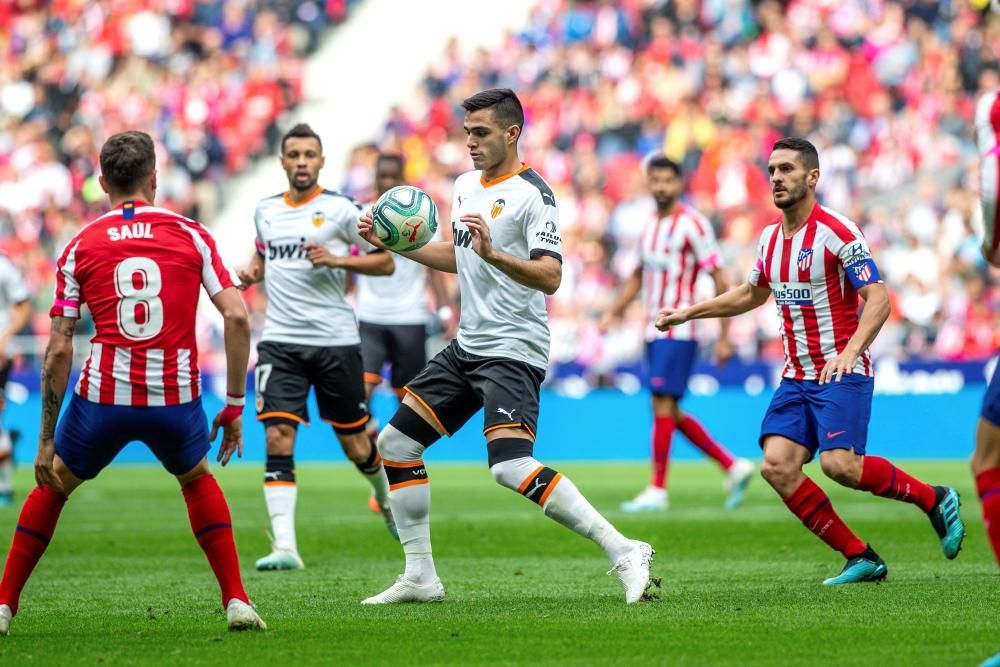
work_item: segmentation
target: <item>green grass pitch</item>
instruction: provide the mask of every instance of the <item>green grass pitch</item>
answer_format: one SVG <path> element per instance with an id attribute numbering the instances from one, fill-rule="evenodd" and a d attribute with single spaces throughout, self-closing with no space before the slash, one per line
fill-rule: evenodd
<path id="1" fill-rule="evenodd" d="M 904 467 L 921 477 L 958 486 L 969 534 L 956 562 L 945 561 L 926 517 L 914 507 L 839 488 L 823 480 L 839 512 L 890 564 L 887 583 L 828 589 L 820 581 L 840 570 L 843 560 L 803 528 L 759 478 L 753 482 L 745 507 L 731 514 L 722 509 L 721 475 L 707 464 L 677 464 L 671 471 L 672 508 L 666 514 L 629 516 L 615 508 L 646 481 L 646 466 L 631 464 L 556 465 L 627 535 L 649 541 L 657 550 L 655 569 L 663 579 L 663 601 L 629 607 L 600 550 L 544 517 L 535 505 L 494 484 L 485 466 L 431 465 L 433 535 L 437 566 L 449 596 L 443 604 L 363 608 L 358 601 L 390 585 L 402 568 L 402 552 L 366 506 L 366 484 L 346 465 L 299 467 L 298 536 L 307 570 L 290 573 L 256 573 L 251 564 L 269 549 L 258 465 L 244 465 L 215 471 L 230 501 L 248 591 L 271 628 L 266 634 L 227 634 L 214 579 L 190 532 L 183 501 L 173 478 L 153 467 L 114 467 L 80 489 L 67 505 L 50 548 L 27 587 L 9 637 L 0 641 L 1 665 L 391 664 L 512 665 L 585 664 L 646 665 L 973 665 L 1000 649 L 997 627 L 1000 579 L 984 536 L 969 472 L 964 463 L 913 463 Z M 6 552 L 18 509 L 0 509 L 0 539 Z M 29 468 L 18 470 L 19 498 L 31 483 Z"/>

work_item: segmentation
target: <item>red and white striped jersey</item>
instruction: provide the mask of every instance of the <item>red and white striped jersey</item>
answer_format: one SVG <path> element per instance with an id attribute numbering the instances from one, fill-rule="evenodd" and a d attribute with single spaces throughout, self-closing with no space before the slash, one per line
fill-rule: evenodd
<path id="1" fill-rule="evenodd" d="M 758 247 L 758 259 L 748 278 L 751 285 L 772 289 L 781 323 L 785 357 L 783 377 L 800 380 L 817 380 L 825 364 L 844 349 L 858 326 L 858 290 L 866 285 L 883 282 L 859 227 L 845 217 L 817 204 L 804 225 L 789 239 L 784 238 L 781 222 L 768 226 L 762 233 Z M 868 376 L 874 375 L 869 351 L 865 350 L 859 358 L 854 371 Z"/>
<path id="2" fill-rule="evenodd" d="M 660 219 L 653 208 L 654 219 L 648 221 L 639 238 L 639 249 L 642 272 L 641 297 L 645 307 L 647 320 L 645 330 L 646 339 L 671 338 L 682 340 L 693 340 L 696 336 L 696 323 L 691 321 L 662 332 L 656 329 L 655 322 L 658 312 L 664 308 L 685 308 L 695 303 L 695 290 L 700 272 L 717 268 L 721 262 L 721 254 L 710 222 L 694 209 L 678 204 L 673 214 Z"/>
<path id="3" fill-rule="evenodd" d="M 55 300 L 49 315 L 77 318 L 84 303 L 89 307 L 97 330 L 75 390 L 78 395 L 95 403 L 132 406 L 161 406 L 188 403 L 201 395 L 195 332 L 196 312 L 201 285 L 212 297 L 237 281 L 219 256 L 214 239 L 200 224 L 168 210 L 130 200 L 85 226 L 69 243 L 58 260 Z"/>

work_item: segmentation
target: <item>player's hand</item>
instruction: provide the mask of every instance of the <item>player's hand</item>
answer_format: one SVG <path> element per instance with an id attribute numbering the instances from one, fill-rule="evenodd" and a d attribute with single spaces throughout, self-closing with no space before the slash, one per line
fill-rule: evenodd
<path id="1" fill-rule="evenodd" d="M 477 213 L 467 213 L 460 216 L 460 221 L 464 223 L 470 231 L 472 238 L 472 248 L 483 260 L 489 262 L 495 254 L 489 227 L 481 215 Z"/>
<path id="2" fill-rule="evenodd" d="M 832 381 L 839 382 L 845 373 L 848 374 L 852 373 L 857 361 L 859 354 L 849 349 L 845 350 L 829 361 L 823 368 L 820 374 L 819 380 L 819 384 L 823 385 Z"/>
<path id="3" fill-rule="evenodd" d="M 47 486 L 61 493 L 65 492 L 61 481 L 54 471 L 54 460 L 55 452 L 53 438 L 40 438 L 39 440 L 35 463 L 35 479 L 39 487 Z"/>
<path id="4" fill-rule="evenodd" d="M 340 258 L 332 254 L 326 247 L 315 241 L 308 241 L 301 246 L 306 251 L 307 257 L 314 267 L 318 267 L 323 266 L 333 268 L 338 268 Z"/>
<path id="5" fill-rule="evenodd" d="M 723 367 L 734 355 L 734 349 L 728 337 L 720 337 L 716 343 L 714 353 L 716 364 Z"/>
<path id="6" fill-rule="evenodd" d="M 243 444 L 242 437 L 242 407 L 227 405 L 215 417 L 209 437 L 210 442 L 214 442 L 221 425 L 223 432 L 223 437 L 216 460 L 224 466 L 228 463 L 234 451 L 237 453 L 238 459 L 242 457 Z"/>
<path id="7" fill-rule="evenodd" d="M 258 265 L 252 265 L 242 270 L 238 271 L 237 275 L 240 281 L 240 285 L 237 286 L 239 290 L 243 291 L 262 280 L 263 276 L 262 268 Z"/>
<path id="8" fill-rule="evenodd" d="M 363 212 L 359 219 L 358 228 L 359 235 L 368 242 L 377 247 L 384 250 L 389 250 L 378 238 L 373 229 L 373 220 L 372 215 L 373 209 L 370 208 Z"/>
<path id="9" fill-rule="evenodd" d="M 655 323 L 655 327 L 661 331 L 666 331 L 671 327 L 685 323 L 687 320 L 684 310 L 668 308 L 661 310 L 657 316 Z"/>
<path id="10" fill-rule="evenodd" d="M 602 314 L 597 324 L 598 331 L 602 334 L 606 334 L 614 328 L 619 319 L 618 317 L 609 312 Z"/>

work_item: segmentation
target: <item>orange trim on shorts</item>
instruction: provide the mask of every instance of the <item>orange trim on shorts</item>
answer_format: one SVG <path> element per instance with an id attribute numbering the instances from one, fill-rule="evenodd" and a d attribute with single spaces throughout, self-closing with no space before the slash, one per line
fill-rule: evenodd
<path id="1" fill-rule="evenodd" d="M 437 425 L 445 435 L 450 437 L 451 435 L 442 423 L 434 411 L 421 397 L 408 387 L 404 387 L 404 391 L 413 396 L 431 415 Z"/>
<path id="2" fill-rule="evenodd" d="M 523 494 L 528 487 L 531 481 L 535 479 L 540 472 L 545 468 L 540 465 L 527 477 L 518 489 L 518 493 Z"/>
<path id="3" fill-rule="evenodd" d="M 382 380 L 382 376 L 376 373 L 366 372 L 364 374 L 364 382 L 371 384 L 381 384 Z"/>
<path id="4" fill-rule="evenodd" d="M 408 481 L 389 485 L 390 490 L 396 490 L 404 488 L 411 486 L 425 484 L 429 484 L 429 480 L 426 478 L 419 479 L 409 480 Z"/>
<path id="5" fill-rule="evenodd" d="M 529 432 L 523 425 L 520 421 L 515 423 L 507 424 L 502 424 L 491 426 L 483 430 L 484 435 L 494 430 L 505 428 L 521 428 Z"/>
<path id="6" fill-rule="evenodd" d="M 549 496 L 552 492 L 555 487 L 558 483 L 563 477 L 560 473 L 557 473 L 553 479 L 549 484 L 548 488 L 544 492 L 539 499 L 538 503 L 540 506 L 544 506 Z"/>
<path id="7" fill-rule="evenodd" d="M 322 420 L 334 427 L 343 429 L 352 428 L 365 424 L 370 420 L 370 416 L 366 416 L 361 419 L 354 422 L 349 423 L 345 424 L 335 422 L 331 420 L 324 419 Z"/>
<path id="8" fill-rule="evenodd" d="M 398 468 L 414 468 L 423 466 L 424 464 L 423 460 L 419 460 L 412 462 L 398 462 L 383 458 L 382 461 L 384 466 Z"/>
<path id="9" fill-rule="evenodd" d="M 297 415 L 291 413 L 278 411 L 272 411 L 258 414 L 256 418 L 259 421 L 263 421 L 270 418 L 286 418 L 308 426 L 309 422 Z"/>
<path id="10" fill-rule="evenodd" d="M 278 480 L 276 481 L 265 481 L 264 484 L 265 487 L 278 486 L 289 486 L 293 487 L 296 486 L 296 482 L 290 481 L 286 481 Z"/>

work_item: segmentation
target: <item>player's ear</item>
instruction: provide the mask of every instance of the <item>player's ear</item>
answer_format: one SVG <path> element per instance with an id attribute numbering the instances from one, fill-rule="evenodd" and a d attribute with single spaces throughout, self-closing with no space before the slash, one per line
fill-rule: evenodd
<path id="1" fill-rule="evenodd" d="M 103 175 L 99 175 L 99 184 L 103 192 L 110 195 L 110 191 Z"/>
<path id="2" fill-rule="evenodd" d="M 150 179 L 149 183 L 151 190 L 151 192 L 155 193 L 157 189 L 157 171 L 154 167 L 150 175 Z"/>
<path id="3" fill-rule="evenodd" d="M 815 168 L 809 170 L 807 178 L 807 182 L 809 186 L 815 188 L 819 180 L 820 172 L 819 168 Z"/>
<path id="4" fill-rule="evenodd" d="M 519 138 L 521 131 L 521 127 L 517 125 L 511 125 L 507 130 L 507 135 L 508 143 L 512 144 L 516 144 Z"/>

